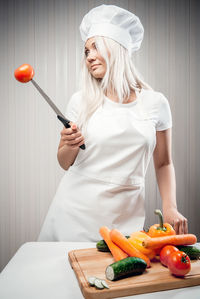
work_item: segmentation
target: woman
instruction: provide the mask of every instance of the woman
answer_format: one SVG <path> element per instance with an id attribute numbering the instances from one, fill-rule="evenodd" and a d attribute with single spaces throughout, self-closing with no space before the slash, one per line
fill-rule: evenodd
<path id="1" fill-rule="evenodd" d="M 80 28 L 82 38 L 85 43 L 85 52 L 82 67 L 82 88 L 72 96 L 68 105 L 66 115 L 71 121 L 71 128 L 64 128 L 61 133 L 61 138 L 58 150 L 58 160 L 61 166 L 66 172 L 60 184 L 47 216 L 39 237 L 39 241 L 96 241 L 100 239 L 99 230 L 100 226 L 105 225 L 110 228 L 117 228 L 126 235 L 143 228 L 145 218 L 144 203 L 145 192 L 144 188 L 146 171 L 150 160 L 153 155 L 157 180 L 162 200 L 164 220 L 172 224 L 177 233 L 188 233 L 187 219 L 178 212 L 176 203 L 175 176 L 171 153 L 171 130 L 172 124 L 170 108 L 167 100 L 163 94 L 154 90 L 144 82 L 136 70 L 131 59 L 132 53 L 139 49 L 143 38 L 144 30 L 138 17 L 128 11 L 113 5 L 102 5 L 93 9 L 83 18 Z M 84 142 L 86 146 L 85 151 L 79 148 Z"/>

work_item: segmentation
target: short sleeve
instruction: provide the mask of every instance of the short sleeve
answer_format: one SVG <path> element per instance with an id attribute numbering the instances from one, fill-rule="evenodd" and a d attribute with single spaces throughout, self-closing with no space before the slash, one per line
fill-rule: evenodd
<path id="1" fill-rule="evenodd" d="M 160 95 L 158 107 L 158 113 L 157 118 L 156 131 L 160 131 L 165 130 L 172 127 L 172 116 L 170 106 L 168 101 L 166 97 L 161 93 L 159 93 Z"/>
<path id="2" fill-rule="evenodd" d="M 75 123 L 76 123 L 79 115 L 81 100 L 81 96 L 80 92 L 75 92 L 71 97 L 67 105 L 66 111 L 65 114 L 66 118 L 71 121 Z"/>

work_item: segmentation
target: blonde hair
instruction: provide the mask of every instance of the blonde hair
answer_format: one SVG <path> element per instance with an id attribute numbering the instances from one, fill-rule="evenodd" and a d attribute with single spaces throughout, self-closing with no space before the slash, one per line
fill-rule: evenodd
<path id="1" fill-rule="evenodd" d="M 86 65 L 86 60 L 85 53 L 82 59 L 82 69 L 80 81 L 80 86 L 82 93 L 82 102 L 78 120 L 78 124 L 80 128 L 86 125 L 89 119 L 92 115 L 103 103 L 105 94 L 108 90 L 116 94 L 118 98 L 120 103 L 125 102 L 124 99 L 128 99 L 130 96 L 130 90 L 140 91 L 142 88 L 147 89 L 153 89 L 145 82 L 144 82 L 142 77 L 136 69 L 129 55 L 128 50 L 118 43 L 111 39 L 106 37 L 97 36 L 93 39 L 95 39 L 96 48 L 100 54 L 104 59 L 106 63 L 106 73 L 102 79 L 97 79 L 92 76 L 88 69 Z M 108 57 L 108 50 L 110 54 Z"/>

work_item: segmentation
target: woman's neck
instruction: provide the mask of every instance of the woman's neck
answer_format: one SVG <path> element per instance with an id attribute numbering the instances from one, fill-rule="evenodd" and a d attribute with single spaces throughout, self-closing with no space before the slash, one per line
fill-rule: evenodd
<path id="1" fill-rule="evenodd" d="M 125 98 L 123 102 L 125 103 L 129 103 L 134 101 L 135 99 L 136 101 L 136 94 L 134 90 L 132 90 L 130 91 L 130 95 L 127 101 L 127 97 L 126 100 Z M 119 102 L 119 101 L 118 97 L 115 93 L 111 92 L 108 91 L 106 94 L 106 96 L 110 99 L 115 102 Z"/>

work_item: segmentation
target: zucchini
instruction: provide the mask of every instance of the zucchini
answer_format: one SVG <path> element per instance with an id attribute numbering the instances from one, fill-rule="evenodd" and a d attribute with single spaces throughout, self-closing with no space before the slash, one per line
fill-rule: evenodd
<path id="1" fill-rule="evenodd" d="M 188 255 L 190 259 L 194 260 L 195 259 L 200 259 L 200 244 L 193 244 L 195 245 L 176 246 L 179 250 L 184 252 Z"/>
<path id="2" fill-rule="evenodd" d="M 146 262 L 142 259 L 137 257 L 128 257 L 126 258 L 121 260 L 111 264 L 112 265 L 107 266 L 105 273 L 107 279 L 112 281 L 115 280 L 127 277 L 134 275 L 142 274 L 145 270 L 147 266 Z"/>
<path id="3" fill-rule="evenodd" d="M 105 241 L 103 240 L 101 240 L 96 243 L 96 247 L 99 251 L 106 252 L 110 252 L 110 250 Z M 126 238 L 130 238 L 130 236 L 126 236 Z"/>

